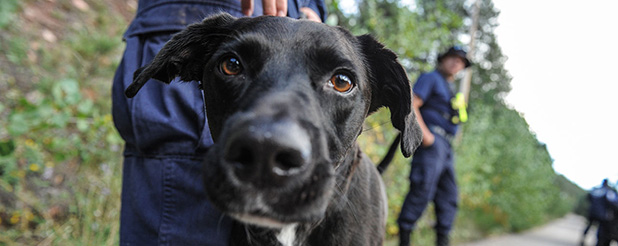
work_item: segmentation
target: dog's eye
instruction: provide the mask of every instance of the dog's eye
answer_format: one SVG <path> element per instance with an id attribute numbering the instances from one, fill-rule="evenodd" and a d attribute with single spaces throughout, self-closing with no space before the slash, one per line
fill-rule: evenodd
<path id="1" fill-rule="evenodd" d="M 220 68 L 221 72 L 227 75 L 237 75 L 241 73 L 243 69 L 243 68 L 238 58 L 232 57 L 228 57 L 224 59 L 223 59 L 220 64 Z"/>
<path id="2" fill-rule="evenodd" d="M 353 87 L 353 83 L 349 76 L 342 74 L 336 74 L 330 78 L 329 82 L 329 86 L 331 86 L 337 91 L 343 93 L 351 91 Z"/>

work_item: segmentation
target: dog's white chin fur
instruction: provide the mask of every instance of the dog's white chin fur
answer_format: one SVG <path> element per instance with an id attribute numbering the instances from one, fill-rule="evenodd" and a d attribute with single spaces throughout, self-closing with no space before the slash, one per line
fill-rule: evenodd
<path id="1" fill-rule="evenodd" d="M 293 246 L 296 238 L 296 232 L 297 223 L 285 223 L 266 217 L 256 216 L 248 214 L 232 214 L 231 216 L 240 221 L 249 224 L 270 228 L 276 229 L 280 229 L 280 232 L 276 236 L 277 240 L 284 246 Z"/>

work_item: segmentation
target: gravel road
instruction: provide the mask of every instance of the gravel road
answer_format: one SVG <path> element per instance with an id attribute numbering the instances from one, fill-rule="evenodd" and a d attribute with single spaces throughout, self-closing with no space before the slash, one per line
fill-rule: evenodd
<path id="1" fill-rule="evenodd" d="M 473 242 L 457 245 L 460 246 L 579 246 L 581 242 L 583 229 L 586 227 L 586 219 L 580 216 L 570 214 L 562 218 L 540 227 L 531 230 L 516 234 L 503 235 L 486 239 L 477 242 Z M 593 226 L 586 237 L 585 246 L 593 246 L 596 242 L 596 228 Z M 617 244 L 611 244 L 615 246 Z"/>

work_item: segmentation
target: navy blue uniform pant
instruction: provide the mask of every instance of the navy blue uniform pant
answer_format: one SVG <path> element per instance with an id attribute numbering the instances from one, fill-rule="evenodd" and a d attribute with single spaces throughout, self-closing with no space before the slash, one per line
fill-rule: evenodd
<path id="1" fill-rule="evenodd" d="M 433 145 L 429 147 L 419 147 L 414 154 L 413 157 L 410 175 L 410 190 L 406 197 L 398 219 L 400 230 L 413 230 L 416 223 L 426 208 L 429 202 L 434 201 L 437 220 L 436 229 L 437 233 L 447 235 L 450 231 L 456 215 L 458 195 L 456 183 L 453 156 L 453 152 L 449 143 L 437 134 Z"/>
<path id="2" fill-rule="evenodd" d="M 596 246 L 610 246 L 612 241 L 618 242 L 618 219 L 615 219 L 611 221 L 600 221 L 599 224 L 597 234 L 597 242 Z"/>

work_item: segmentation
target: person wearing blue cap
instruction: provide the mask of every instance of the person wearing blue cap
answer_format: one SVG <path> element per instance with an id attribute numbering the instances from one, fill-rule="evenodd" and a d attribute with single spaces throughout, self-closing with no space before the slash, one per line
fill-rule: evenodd
<path id="1" fill-rule="evenodd" d="M 438 57 L 438 64 L 436 70 L 420 75 L 413 87 L 414 96 L 413 107 L 423 134 L 422 144 L 413 155 L 410 177 L 410 189 L 405 199 L 398 219 L 400 243 L 401 246 L 409 246 L 411 234 L 417 221 L 421 216 L 430 201 L 434 202 L 437 221 L 435 228 L 437 235 L 436 244 L 440 246 L 449 245 L 449 235 L 457 209 L 457 190 L 453 160 L 454 154 L 451 146 L 451 142 L 457 131 L 458 127 L 454 118 L 458 117 L 458 111 L 453 109 L 452 102 L 454 97 L 453 82 L 456 74 L 471 65 L 464 50 L 456 46 L 449 49 Z"/>
<path id="2" fill-rule="evenodd" d="M 316 21 L 324 21 L 326 17 L 326 6 L 324 0 L 139 0 L 136 16 L 124 35 L 126 48 L 114 78 L 112 89 L 113 104 L 112 108 L 114 124 L 125 142 L 120 223 L 120 245 L 188 245 L 227 246 L 232 224 L 231 220 L 214 209 L 207 199 L 201 173 L 204 154 L 213 141 L 210 134 L 201 90 L 189 83 L 172 83 L 168 85 L 154 82 L 146 84 L 136 97 L 129 99 L 124 96 L 124 91 L 132 81 L 134 72 L 149 63 L 163 46 L 174 34 L 187 26 L 213 14 L 227 12 L 236 17 L 266 15 L 286 16 L 293 18 L 304 18 Z"/>

